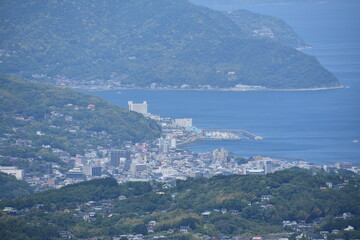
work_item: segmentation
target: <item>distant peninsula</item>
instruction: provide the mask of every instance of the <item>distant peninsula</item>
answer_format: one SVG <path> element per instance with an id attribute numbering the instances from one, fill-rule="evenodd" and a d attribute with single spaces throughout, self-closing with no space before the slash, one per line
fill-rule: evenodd
<path id="1" fill-rule="evenodd" d="M 266 5 L 275 4 L 286 4 L 307 3 L 318 3 L 331 2 L 340 1 L 338 0 L 300 0 L 302 1 L 296 0 L 191 0 L 189 1 L 195 4 L 211 7 L 222 6 L 233 6 L 248 5 L 252 5 L 257 4 L 255 5 L 260 5 L 268 4 Z"/>
<path id="2" fill-rule="evenodd" d="M 335 76 L 323 67 L 315 57 L 309 56 L 294 49 L 305 45 L 287 24 L 276 19 L 243 11 L 235 11 L 231 13 L 225 13 L 194 5 L 186 0 L 132 0 L 119 3 L 112 1 L 81 0 L 77 1 L 66 0 L 60 1 L 32 0 L 26 1 L 15 0 L 0 2 L 0 72 L 19 76 L 31 80 L 65 86 L 89 84 L 135 87 L 148 87 L 152 86 L 167 87 L 175 87 L 188 86 L 192 88 L 201 88 L 209 86 L 217 88 L 232 88 L 240 84 L 275 89 L 332 88 L 341 86 Z"/>

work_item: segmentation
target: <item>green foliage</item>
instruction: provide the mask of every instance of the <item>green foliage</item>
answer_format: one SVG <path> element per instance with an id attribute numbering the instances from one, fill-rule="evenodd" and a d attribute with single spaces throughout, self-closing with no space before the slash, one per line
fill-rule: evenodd
<path id="1" fill-rule="evenodd" d="M 53 209 L 74 208 L 77 204 L 93 200 L 99 200 L 109 198 L 114 198 L 119 195 L 119 191 L 116 180 L 109 178 L 103 179 L 97 179 L 89 181 L 71 185 L 69 185 L 57 190 L 49 190 L 44 192 L 36 193 L 32 195 L 25 198 L 19 198 L 12 201 L 6 200 L 0 202 L 0 208 L 10 205 L 18 209 L 31 207 L 37 204 L 44 204 L 45 209 Z"/>
<path id="2" fill-rule="evenodd" d="M 9 175 L 5 173 L 0 172 L 0 199 L 5 199 L 16 198 L 26 196 L 34 192 L 32 188 L 27 182 L 18 180 L 14 177 L 16 176 Z"/>
<path id="3" fill-rule="evenodd" d="M 305 170 L 295 168 L 261 176 L 219 176 L 208 179 L 177 181 L 177 187 L 160 193 L 153 189 L 151 183 L 137 182 L 130 182 L 118 185 L 114 179 L 100 179 L 67 186 L 57 190 L 52 190 L 34 194 L 24 198 L 0 201 L 0 208 L 7 206 L 13 206 L 19 209 L 30 208 L 23 217 L 11 217 L 3 222 L 15 221 L 18 228 L 13 234 L 26 234 L 21 237 L 29 236 L 23 223 L 31 219 L 32 223 L 41 223 L 48 228 L 70 230 L 75 237 L 86 238 L 105 236 L 111 237 L 126 234 L 147 234 L 147 224 L 151 221 L 156 221 L 153 231 L 178 239 L 195 239 L 198 235 L 217 236 L 224 234 L 231 236 L 240 236 L 248 238 L 254 236 L 274 234 L 285 235 L 282 225 L 282 221 L 287 220 L 311 222 L 320 217 L 324 217 L 325 221 L 319 226 L 317 231 L 339 229 L 340 233 L 336 235 L 330 235 L 329 240 L 341 237 L 348 239 L 357 237 L 359 233 L 359 224 L 360 208 L 358 200 L 360 196 L 360 179 L 358 175 L 352 175 L 345 172 L 339 174 Z M 91 211 L 87 201 L 94 200 L 98 205 L 101 199 L 113 199 L 111 205 L 113 209 L 96 214 L 90 222 L 74 217 L 75 213 L 85 213 Z M 179 226 L 190 226 L 190 233 L 183 235 L 179 234 Z M 346 211 L 352 214 L 352 218 L 344 219 L 338 218 Z M 354 227 L 355 231 L 347 232 L 342 230 L 349 225 Z M 0 233 L 10 234 L 4 226 L 0 224 Z M 264 201 L 260 198 L 264 195 L 271 195 L 272 199 Z M 34 205 L 41 203 L 45 205 L 42 209 L 34 209 Z M 331 182 L 335 187 L 326 189 L 326 182 Z M 125 195 L 127 200 L 116 200 L 119 195 Z M 211 211 L 210 216 L 202 216 L 203 211 Z M 170 197 L 174 192 L 178 193 L 175 198 Z M 215 209 L 227 209 L 222 213 Z M 47 226 L 46 222 L 52 222 L 51 226 Z M 172 233 L 167 234 L 170 229 Z"/>
<path id="4" fill-rule="evenodd" d="M 360 198 L 360 192 L 355 183 L 360 180 L 352 177 L 350 183 L 339 189 L 328 189 L 320 190 L 321 187 L 325 187 L 327 182 L 333 183 L 334 185 L 343 183 L 343 179 L 337 175 L 321 173 L 313 175 L 308 171 L 299 169 L 293 169 L 274 173 L 263 176 L 245 176 L 215 177 L 208 180 L 195 181 L 192 179 L 177 184 L 178 188 L 181 192 L 176 198 L 177 206 L 184 209 L 193 209 L 199 212 L 216 208 L 219 209 L 224 208 L 242 211 L 243 216 L 248 219 L 260 220 L 266 222 L 279 223 L 283 220 L 301 220 L 310 221 L 316 218 L 331 215 L 335 216 L 340 215 L 345 212 L 351 212 L 355 214 L 360 214 L 359 207 L 355 200 Z M 268 202 L 274 206 L 265 210 L 260 207 L 261 195 L 271 195 L 274 197 Z"/>
<path id="5" fill-rule="evenodd" d="M 8 156 L 27 158 L 37 158 L 49 162 L 61 162 L 59 158 L 52 155 L 50 150 L 42 147 L 48 146 L 66 151 L 72 155 L 83 153 L 86 149 L 99 147 L 121 146 L 124 141 L 131 141 L 138 142 L 156 138 L 160 133 L 159 127 L 154 121 L 146 119 L 140 114 L 128 111 L 104 101 L 97 97 L 55 87 L 27 82 L 1 75 L 0 80 L 0 113 L 4 126 L 0 132 L 1 136 L 13 134 L 0 150 L 3 155 Z M 29 140 L 27 147 L 12 144 L 18 139 Z M 89 109 L 88 104 L 95 105 L 94 109 Z M 41 135 L 35 134 L 40 131 Z"/>
<path id="6" fill-rule="evenodd" d="M 271 39 L 284 45 L 295 48 L 301 47 L 305 47 L 306 45 L 302 39 L 296 34 L 290 26 L 283 21 L 274 17 L 270 16 L 263 15 L 255 13 L 245 10 L 235 10 L 237 11 L 225 12 L 223 13 L 232 20 L 245 32 L 249 35 L 254 35 L 254 30 L 264 29 L 262 28 L 270 29 L 273 34 L 273 38 Z"/>
<path id="7" fill-rule="evenodd" d="M 13 73 L 28 77 L 39 76 L 42 80 L 55 82 L 61 79 L 67 79 L 87 81 L 113 78 L 125 84 L 135 84 L 139 86 L 147 86 L 151 83 L 174 86 L 184 84 L 195 86 L 202 84 L 225 87 L 243 84 L 260 85 L 273 88 L 302 88 L 339 86 L 337 79 L 320 65 L 316 59 L 284 46 L 272 40 L 260 39 L 252 36 L 251 28 L 267 23 L 282 37 L 279 41 L 291 44 L 298 39 L 287 25 L 274 19 L 244 12 L 235 16 L 242 16 L 233 21 L 220 12 L 193 5 L 186 1 L 160 0 L 136 0 L 116 2 L 108 0 L 50 1 L 45 0 L 15 1 L 6 0 L 0 3 L 0 49 L 4 49 L 3 62 L 0 66 L 0 71 L 4 73 Z M 227 72 L 237 72 L 230 78 Z"/>
<path id="8" fill-rule="evenodd" d="M 20 218 L 6 215 L 0 214 L 0 231 L 2 239 L 23 240 L 31 239 L 33 240 L 54 239 L 57 235 L 57 228 L 53 225 L 48 224 L 47 222 L 43 221 L 30 222 Z"/>

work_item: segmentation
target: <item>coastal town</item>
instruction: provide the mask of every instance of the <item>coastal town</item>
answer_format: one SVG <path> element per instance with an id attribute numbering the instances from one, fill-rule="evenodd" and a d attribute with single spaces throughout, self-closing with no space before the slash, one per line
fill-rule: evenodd
<path id="1" fill-rule="evenodd" d="M 69 167 L 64 169 L 60 164 L 52 163 L 40 166 L 43 174 L 36 174 L 26 169 L 21 169 L 14 166 L 1 166 L 0 171 L 14 175 L 18 179 L 25 180 L 39 191 L 58 188 L 71 184 L 93 179 L 111 177 L 116 179 L 118 183 L 135 182 L 141 182 L 160 183 L 161 187 L 155 193 L 160 195 L 176 186 L 176 180 L 185 180 L 190 177 L 195 179 L 202 178 L 209 178 L 216 175 L 263 175 L 294 167 L 309 169 L 315 168 L 327 171 L 345 169 L 360 174 L 360 168 L 354 166 L 348 162 L 342 162 L 331 165 L 316 166 L 308 162 L 294 159 L 282 160 L 266 156 L 254 156 L 248 159 L 230 155 L 228 150 L 223 148 L 203 153 L 198 153 L 183 149 L 183 147 L 202 141 L 240 141 L 245 137 L 253 141 L 260 141 L 265 140 L 261 137 L 244 130 L 230 130 L 200 129 L 194 126 L 191 118 L 176 119 L 164 118 L 148 113 L 148 103 L 145 101 L 141 103 L 136 103 L 128 101 L 129 110 L 137 112 L 148 118 L 155 120 L 161 126 L 162 136 L 153 142 L 143 143 L 137 143 L 127 142 L 122 149 L 108 149 L 100 147 L 86 151 L 85 154 L 77 154 L 73 156 L 69 153 L 59 149 L 53 149 L 52 153 L 60 158 Z M 125 195 L 120 195 L 115 199 L 104 199 L 97 201 L 90 201 L 80 204 L 72 213 L 73 217 L 87 223 L 94 223 L 99 216 L 108 219 L 116 218 L 119 214 L 114 212 L 114 208 L 129 197 Z M 330 234 L 337 234 L 340 230 L 314 232 L 316 228 L 323 222 L 325 218 L 318 218 L 311 222 L 301 222 L 285 219 L 281 222 L 283 229 L 297 234 L 296 239 L 301 239 L 305 236 L 315 239 L 325 239 Z M 128 239 L 134 240 L 155 239 L 168 239 L 167 234 L 179 233 L 187 234 L 193 231 L 188 225 L 182 225 L 164 232 L 158 232 L 158 223 L 154 218 L 146 223 L 146 235 L 138 234 L 120 235 L 111 239 L 115 240 Z M 230 215 L 236 217 L 241 215 L 240 210 L 229 208 L 208 209 L 199 215 L 203 219 Z M 270 202 L 273 195 L 261 195 L 261 201 L 256 203 L 265 211 L 274 207 Z M 347 186 L 347 181 L 339 184 L 328 182 L 319 191 L 325 191 L 329 189 L 340 189 Z M 2 212 L 15 216 L 24 214 L 29 208 L 18 210 L 7 206 Z M 205 237 L 204 240 L 234 240 L 245 239 L 237 236 L 233 237 L 224 234 L 217 237 Z M 62 115 L 59 109 L 53 109 L 52 114 L 46 117 L 50 119 L 65 118 L 70 122 L 71 116 Z M 67 230 L 58 231 L 59 239 L 70 239 L 74 237 L 74 232 Z M 344 212 L 338 219 L 352 219 L 352 213 Z M 30 142 L 19 140 L 14 143 L 25 147 Z M 94 111 L 96 106 L 90 103 L 85 110 Z M 264 240 L 269 238 L 254 236 L 250 240 Z M 44 204 L 35 204 L 34 208 L 39 209 L 44 208 Z M 289 240 L 288 236 L 279 237 L 270 239 Z M 347 226 L 343 231 L 353 231 L 353 226 Z M 41 137 L 44 133 L 37 130 L 36 135 Z M 176 192 L 170 196 L 176 199 Z M 105 132 L 101 138 L 107 138 Z M 32 121 L 26 119 L 20 121 Z M 78 106 L 67 106 L 73 108 Z M 247 202 L 251 206 L 252 202 Z"/>
<path id="2" fill-rule="evenodd" d="M 282 159 L 266 156 L 254 156 L 248 159 L 232 155 L 226 148 L 216 149 L 210 152 L 198 153 L 184 149 L 184 147 L 202 141 L 241 141 L 243 137 L 260 142 L 263 138 L 243 130 L 200 129 L 194 126 L 191 118 L 176 119 L 164 118 L 148 113 L 148 102 L 136 103 L 128 101 L 129 110 L 137 112 L 148 118 L 155 120 L 161 126 L 162 136 L 153 142 L 140 143 L 126 142 L 123 148 L 119 149 L 100 147 L 89 149 L 83 154 L 77 154 L 73 156 L 68 152 L 48 146 L 42 146 L 51 150 L 53 155 L 57 156 L 66 164 L 67 168 L 57 163 L 52 162 L 40 165 L 33 159 L 24 159 L 12 157 L 9 162 L 29 161 L 31 165 L 41 168 L 41 173 L 9 165 L 0 167 L 0 171 L 15 175 L 17 179 L 25 180 L 39 191 L 57 188 L 82 181 L 112 176 L 120 183 L 131 181 L 153 181 L 162 182 L 170 186 L 178 179 L 210 177 L 217 175 L 227 175 L 236 174 L 249 175 L 253 174 L 262 175 L 293 167 L 297 167 L 306 169 L 317 168 L 327 170 L 346 169 L 359 174 L 360 168 L 353 165 L 349 162 L 342 162 L 331 165 L 323 165 L 319 166 L 297 159 Z M 72 117 L 64 115 L 54 109 L 50 115 L 44 117 L 51 119 L 63 118 L 70 123 Z M 31 143 L 25 140 L 18 139 L 13 144 L 25 147 Z M 85 109 L 92 111 L 97 107 L 90 103 Z M 78 134 L 79 129 L 66 129 L 71 133 Z M 44 133 L 38 130 L 35 134 L 41 137 Z M 32 121 L 29 119 L 16 118 L 21 121 Z M 104 132 L 102 137 L 97 135 L 94 137 L 108 138 Z M 74 109 L 78 106 L 66 106 Z M 2 142 L 7 141 L 3 137 Z"/>
<path id="3" fill-rule="evenodd" d="M 191 118 L 176 119 L 164 118 L 148 113 L 148 103 L 145 101 L 141 103 L 136 103 L 128 101 L 129 110 L 142 114 L 146 117 L 154 120 L 161 126 L 162 136 L 153 142 L 141 143 L 126 142 L 123 148 L 113 149 L 107 149 L 103 147 L 88 150 L 83 154 L 77 154 L 73 156 L 69 153 L 59 149 L 52 149 L 52 154 L 58 156 L 69 167 L 65 168 L 58 163 L 50 163 L 40 166 L 42 174 L 12 166 L 0 166 L 0 171 L 13 175 L 18 179 L 26 181 L 36 188 L 36 192 L 60 188 L 67 185 L 94 179 L 112 177 L 119 183 L 138 182 L 148 182 L 162 187 L 155 191 L 160 195 L 176 186 L 177 180 L 185 180 L 190 177 L 195 179 L 212 177 L 218 175 L 263 175 L 294 167 L 306 169 L 322 169 L 326 171 L 346 169 L 359 174 L 360 169 L 349 162 L 340 162 L 333 165 L 315 165 L 308 162 L 296 159 L 279 159 L 275 157 L 263 156 L 254 156 L 248 159 L 233 155 L 227 150 L 223 148 L 203 153 L 198 153 L 184 149 L 184 147 L 202 141 L 240 141 L 244 138 L 248 138 L 252 141 L 263 141 L 262 137 L 243 130 L 200 129 L 194 126 Z M 94 223 L 99 216 L 109 219 L 114 218 L 119 214 L 113 211 L 122 201 L 126 201 L 128 196 L 120 195 L 115 199 L 106 199 L 81 203 L 72 213 L 73 217 L 87 223 Z M 299 222 L 283 218 L 282 225 L 283 229 L 297 234 L 296 239 L 301 239 L 305 236 L 315 239 L 325 239 L 330 234 L 337 234 L 341 230 L 323 231 L 318 233 L 314 230 L 323 222 L 325 218 L 318 218 L 311 222 Z M 182 225 L 164 232 L 158 232 L 158 222 L 153 218 L 146 225 L 146 235 L 138 234 L 120 235 L 111 239 L 129 239 L 133 240 L 156 239 L 168 239 L 167 234 L 179 233 L 184 234 L 191 233 L 192 229 L 187 225 Z M 230 216 L 241 216 L 241 212 L 237 209 L 227 208 L 208 209 L 198 215 L 205 220 L 213 217 Z M 262 195 L 258 204 L 264 212 L 274 207 L 271 203 L 272 195 Z M 329 182 L 318 190 L 323 191 L 330 189 L 336 190 L 346 187 L 349 182 L 345 181 L 339 184 Z M 16 216 L 30 210 L 27 208 L 19 210 L 7 206 L 2 212 Z M 70 122 L 71 116 L 63 116 L 58 108 L 53 110 L 52 114 L 46 117 L 50 119 L 65 118 Z M 217 237 L 205 237 L 204 240 L 231 240 L 245 239 L 240 237 L 231 237 L 224 234 Z M 74 238 L 74 232 L 63 230 L 58 233 L 60 239 Z M 338 219 L 352 219 L 352 213 L 344 212 Z M 23 146 L 32 143 L 23 140 L 19 140 L 14 143 Z M 85 109 L 92 112 L 96 109 L 95 105 L 89 104 Z M 264 240 L 269 238 L 254 236 L 250 240 Z M 34 204 L 36 209 L 43 209 L 45 204 Z M 279 237 L 270 239 L 289 240 L 288 236 Z M 348 226 L 342 231 L 353 231 L 354 227 Z M 37 130 L 36 135 L 40 137 L 45 134 Z M 32 165 L 38 164 L 35 160 L 27 159 L 21 159 L 32 161 Z M 176 199 L 176 192 L 170 196 Z M 108 138 L 104 132 L 102 138 Z M 13 161 L 21 161 L 13 157 Z M 25 118 L 20 121 L 30 121 Z M 67 106 L 73 108 L 78 106 Z M 251 206 L 251 202 L 246 203 Z M 5 141 L 4 137 L 1 141 Z"/>

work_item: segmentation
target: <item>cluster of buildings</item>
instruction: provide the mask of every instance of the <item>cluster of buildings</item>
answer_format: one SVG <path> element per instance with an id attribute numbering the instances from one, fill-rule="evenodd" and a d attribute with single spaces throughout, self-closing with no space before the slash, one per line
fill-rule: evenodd
<path id="1" fill-rule="evenodd" d="M 262 90 L 266 90 L 266 88 L 262 86 L 256 86 L 248 85 L 236 84 L 232 87 L 228 88 L 206 84 L 202 84 L 195 86 L 187 84 L 175 85 L 167 85 L 155 83 L 152 83 L 147 86 L 138 86 L 133 83 L 129 84 L 126 83 L 129 76 L 126 74 L 121 74 L 115 73 L 110 75 L 108 79 L 99 79 L 91 81 L 85 80 L 70 79 L 65 76 L 59 75 L 52 77 L 40 73 L 36 73 L 32 75 L 33 80 L 38 81 L 44 79 L 51 82 L 56 86 L 65 87 L 84 89 L 95 90 L 109 90 L 132 89 L 141 89 L 164 90 L 187 90 L 191 89 L 202 90 L 216 90 L 223 89 L 235 91 L 245 91 Z M 274 35 L 271 29 L 265 28 L 260 28 L 262 29 L 253 30 L 253 35 L 259 37 L 274 38 Z M 236 82 L 238 80 L 238 76 L 237 72 L 233 71 L 229 71 L 227 72 L 223 72 L 228 81 Z M 217 70 L 216 72 L 217 74 L 222 73 L 222 71 Z"/>
<path id="2" fill-rule="evenodd" d="M 60 158 L 71 169 L 65 172 L 58 163 L 49 163 L 42 169 L 47 169 L 42 176 L 27 174 L 25 170 L 14 167 L 1 167 L 0 171 L 15 175 L 19 179 L 23 179 L 37 187 L 38 191 L 54 188 L 58 188 L 68 184 L 76 183 L 82 181 L 111 176 L 117 179 L 119 183 L 130 181 L 151 181 L 172 182 L 177 179 L 208 177 L 221 174 L 226 175 L 235 174 L 258 175 L 266 174 L 292 167 L 298 167 L 308 169 L 315 166 L 305 161 L 284 161 L 263 156 L 255 156 L 245 161 L 233 156 L 224 148 L 215 149 L 211 152 L 199 153 L 185 150 L 180 148 L 198 141 L 211 140 L 241 140 L 240 136 L 231 132 L 212 130 L 204 130 L 194 127 L 191 118 L 176 119 L 162 118 L 148 113 L 148 102 L 136 103 L 129 101 L 129 109 L 142 114 L 157 121 L 162 128 L 163 136 L 152 143 L 126 143 L 122 149 L 98 147 L 89 150 L 83 155 L 78 154 L 74 157 L 61 149 L 52 149 L 52 153 Z M 349 163 L 344 162 L 329 166 L 317 166 L 327 169 L 347 169 L 359 173 L 359 168 L 354 167 Z M 70 116 L 65 116 L 55 109 L 46 118 L 53 119 L 63 118 L 71 124 Z M 95 105 L 88 105 L 88 110 L 94 110 Z M 66 106 L 75 109 L 78 106 Z M 255 135 L 254 140 L 258 139 Z M 40 132 L 36 134 L 44 134 Z"/>
<path id="3" fill-rule="evenodd" d="M 274 34 L 272 30 L 272 29 L 265 27 L 261 27 L 263 28 L 253 30 L 253 36 L 268 38 L 274 39 L 272 38 L 274 38 Z"/>
<path id="4" fill-rule="evenodd" d="M 309 169 L 315 167 L 322 168 L 326 170 L 337 169 L 345 169 L 360 173 L 360 169 L 347 162 L 336 163 L 332 166 L 316 166 L 304 161 L 284 161 L 263 156 L 256 156 L 245 160 L 231 155 L 228 150 L 223 148 L 204 153 L 197 153 L 179 148 L 187 143 L 207 139 L 222 133 L 225 134 L 225 138 L 233 139 L 231 133 L 201 130 L 193 126 L 191 118 L 177 119 L 161 118 L 148 113 L 148 102 L 136 103 L 129 101 L 129 109 L 140 113 L 157 121 L 163 130 L 163 136 L 152 143 L 126 143 L 122 149 L 98 147 L 88 150 L 82 155 L 78 154 L 74 157 L 61 149 L 52 149 L 52 153 L 60 158 L 70 169 L 65 172 L 61 170 L 61 165 L 54 163 L 49 163 L 49 167 L 42 176 L 28 174 L 22 169 L 10 166 L 6 167 L 0 167 L 0 171 L 13 175 L 18 179 L 22 179 L 37 187 L 37 191 L 60 187 L 87 180 L 112 176 L 120 183 L 131 181 L 152 181 L 163 182 L 163 189 L 171 188 L 176 179 L 184 180 L 189 177 L 198 178 L 220 175 L 240 174 L 247 175 L 262 175 L 293 167 L 297 167 Z M 79 209 L 74 216 L 88 222 L 94 221 L 97 214 L 101 214 L 109 218 L 113 217 L 113 200 L 105 200 L 98 202 L 88 202 L 83 206 L 84 211 Z M 318 223 L 311 223 L 288 221 L 283 221 L 284 227 L 301 232 L 311 232 Z M 206 218 L 213 214 L 224 214 L 228 213 L 236 216 L 240 214 L 239 210 L 225 209 L 214 209 L 203 212 L 201 216 Z M 155 237 L 139 235 L 125 235 L 129 239 L 166 239 L 166 236 L 159 235 Z M 263 195 L 260 200 L 265 203 L 260 206 L 265 209 L 271 208 L 272 204 L 265 204 L 273 197 L 269 195 Z M 147 227 L 149 233 L 154 233 L 156 221 L 150 221 Z M 177 231 L 184 233 L 191 232 L 190 226 L 181 226 Z M 221 237 L 207 239 L 242 239 L 237 237 L 219 236 Z M 67 117 L 52 111 L 50 118 Z M 71 232 L 64 231 L 59 234 L 65 238 L 71 236 Z M 344 186 L 335 186 L 329 182 L 326 188 L 339 188 Z M 118 200 L 126 200 L 127 196 L 118 196 Z M 89 104 L 88 109 L 92 110 L 97 106 Z M 260 240 L 262 237 L 254 237 L 253 240 Z M 350 217 L 345 212 L 343 218 Z M 330 233 L 335 233 L 340 230 L 335 229 Z M 329 232 L 322 233 L 325 237 Z M 44 134 L 38 131 L 37 135 Z M 351 225 L 347 229 L 351 231 Z M 12 208 L 7 211 L 14 211 Z M 25 142 L 21 144 L 29 144 Z"/>
<path id="5" fill-rule="evenodd" d="M 76 179 L 90 179 L 110 175 L 116 178 L 118 182 L 135 181 L 152 181 L 171 182 L 177 179 L 208 177 L 221 174 L 226 175 L 234 174 L 261 175 L 270 173 L 288 168 L 295 167 L 310 169 L 313 165 L 304 161 L 284 161 L 263 156 L 255 156 L 244 162 L 229 154 L 228 150 L 223 148 L 204 153 L 197 153 L 178 148 L 185 145 L 193 143 L 197 141 L 223 139 L 241 139 L 240 137 L 236 138 L 229 132 L 217 132 L 216 130 L 206 131 L 193 127 L 191 118 L 177 119 L 162 118 L 148 113 L 148 102 L 136 103 L 129 101 L 129 109 L 142 114 L 157 121 L 162 128 L 163 132 L 163 136 L 152 143 L 127 143 L 123 149 L 108 149 L 103 158 L 99 159 L 97 153 L 87 154 L 87 158 L 79 157 L 75 162 L 75 167 L 65 174 L 67 178 Z M 335 168 L 347 169 L 359 172 L 359 169 L 355 168 L 349 163 L 340 163 L 334 166 L 325 166 L 326 169 Z"/>

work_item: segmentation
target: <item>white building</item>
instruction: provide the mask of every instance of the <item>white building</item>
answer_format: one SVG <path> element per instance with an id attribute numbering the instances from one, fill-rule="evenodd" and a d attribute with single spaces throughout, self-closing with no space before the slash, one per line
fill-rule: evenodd
<path id="1" fill-rule="evenodd" d="M 145 101 L 142 103 L 133 103 L 132 101 L 128 101 L 129 110 L 137 112 L 143 114 L 147 114 L 148 112 L 148 105 L 146 101 Z"/>
<path id="2" fill-rule="evenodd" d="M 24 170 L 20 169 L 16 169 L 18 168 L 14 166 L 1 166 L 0 168 L 0 172 L 3 172 L 8 174 L 11 175 L 15 176 L 18 180 L 22 180 L 24 176 Z"/>
<path id="3" fill-rule="evenodd" d="M 170 149 L 175 149 L 177 145 L 177 142 L 175 138 L 159 138 L 159 151 L 163 153 L 168 153 Z"/>
<path id="4" fill-rule="evenodd" d="M 131 164 L 130 172 L 131 171 L 133 173 L 142 172 L 147 170 L 147 168 L 146 164 L 136 163 L 135 163 Z"/>
<path id="5" fill-rule="evenodd" d="M 216 161 L 223 161 L 227 160 L 227 159 L 229 155 L 229 154 L 228 150 L 227 150 L 223 148 L 219 149 L 216 149 L 214 150 L 212 156 L 213 154 L 213 160 Z"/>
<path id="6" fill-rule="evenodd" d="M 179 127 L 191 127 L 192 125 L 192 118 L 184 118 L 180 119 L 174 119 L 174 125 L 175 125 Z"/>

